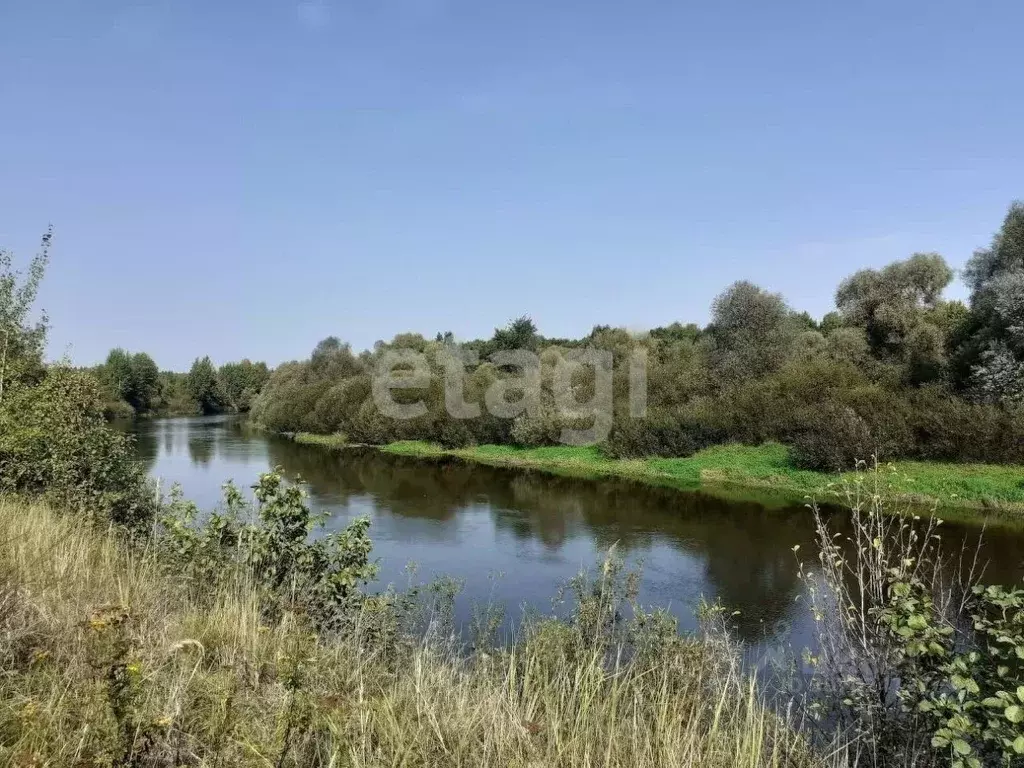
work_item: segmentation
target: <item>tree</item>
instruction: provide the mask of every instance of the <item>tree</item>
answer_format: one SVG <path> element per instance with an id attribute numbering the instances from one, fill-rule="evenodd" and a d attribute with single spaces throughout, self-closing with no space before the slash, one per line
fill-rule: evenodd
<path id="1" fill-rule="evenodd" d="M 906 380 L 913 384 L 922 384 L 940 378 L 946 371 L 949 321 L 952 315 L 941 295 L 952 279 L 953 271 L 938 253 L 916 253 L 908 259 L 895 262 L 879 270 L 867 269 L 859 271 L 843 281 L 836 292 L 836 304 L 844 325 L 864 329 L 872 352 L 877 358 L 901 365 Z"/>
<path id="2" fill-rule="evenodd" d="M 1011 206 L 1000 230 L 989 248 L 976 251 L 965 268 L 964 279 L 971 291 L 967 338 L 960 353 L 970 371 L 969 384 L 977 396 L 990 401 L 1024 402 L 1024 202 L 1015 202 Z"/>
<path id="3" fill-rule="evenodd" d="M 147 353 L 142 352 L 133 354 L 131 360 L 132 383 L 133 387 L 128 401 L 137 412 L 145 412 L 150 410 L 159 392 L 159 370 L 154 360 Z"/>
<path id="4" fill-rule="evenodd" d="M 785 359 L 791 348 L 797 326 L 792 320 L 791 311 L 781 296 L 767 291 L 747 281 L 740 281 L 735 283 L 715 299 L 712 306 L 712 321 L 705 333 L 709 338 L 709 360 L 714 371 L 725 384 L 737 383 L 745 378 L 763 376 L 777 369 Z"/>
<path id="5" fill-rule="evenodd" d="M 132 375 L 130 354 L 122 348 L 115 348 L 110 351 L 105 361 L 100 367 L 98 374 L 101 381 L 106 387 L 109 392 L 110 397 L 127 401 L 127 395 L 131 388 L 130 380 Z"/>
<path id="6" fill-rule="evenodd" d="M 144 413 L 150 410 L 159 393 L 159 372 L 156 364 L 148 354 L 144 353 L 131 354 L 120 348 L 115 348 L 109 353 L 105 362 L 98 371 L 99 377 L 112 397 L 128 403 L 136 413 Z"/>
<path id="7" fill-rule="evenodd" d="M 34 324 L 29 318 L 49 257 L 52 234 L 52 228 L 42 237 L 40 250 L 30 263 L 28 271 L 24 278 L 13 268 L 13 253 L 0 248 L 0 402 L 4 399 L 5 390 L 27 378 L 38 378 L 42 373 L 42 361 L 47 329 L 47 319 L 44 312 Z"/>
<path id="8" fill-rule="evenodd" d="M 253 401 L 263 388 L 269 376 L 269 372 L 266 364 L 262 362 L 254 363 L 244 358 L 241 362 L 224 364 L 219 370 L 218 377 L 221 390 L 229 406 L 241 413 L 250 410 Z"/>
<path id="9" fill-rule="evenodd" d="M 701 330 L 699 326 L 694 323 L 682 324 L 677 321 L 665 326 L 655 328 L 650 331 L 651 338 L 669 342 L 681 341 L 690 342 L 694 342 L 701 336 Z"/>
<path id="10" fill-rule="evenodd" d="M 186 379 L 186 388 L 191 398 L 195 400 L 203 414 L 208 414 L 220 412 L 223 402 L 223 398 L 221 394 L 216 371 L 209 357 L 207 356 L 201 359 L 197 358 L 192 365 Z"/>
<path id="11" fill-rule="evenodd" d="M 496 328 L 493 336 L 489 343 L 489 352 L 519 350 L 536 350 L 540 340 L 535 323 L 528 315 L 524 315 L 512 321 L 504 328 Z"/>

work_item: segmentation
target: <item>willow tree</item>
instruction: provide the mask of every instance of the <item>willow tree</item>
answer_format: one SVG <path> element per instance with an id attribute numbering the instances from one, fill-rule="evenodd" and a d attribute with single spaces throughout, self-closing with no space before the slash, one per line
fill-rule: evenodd
<path id="1" fill-rule="evenodd" d="M 705 333 L 711 369 L 723 384 L 735 384 L 749 378 L 758 378 L 771 373 L 779 368 L 791 352 L 799 324 L 793 321 L 792 312 L 781 295 L 769 292 L 747 281 L 738 281 L 714 299 L 711 322 Z"/>
<path id="2" fill-rule="evenodd" d="M 938 253 L 916 253 L 907 259 L 890 264 L 879 270 L 869 269 L 860 270 L 844 280 L 837 289 L 835 299 L 842 325 L 863 329 L 873 354 L 882 360 L 901 364 L 910 383 L 919 384 L 940 378 L 944 374 L 950 319 L 956 315 L 941 296 L 954 277 L 953 271 Z"/>

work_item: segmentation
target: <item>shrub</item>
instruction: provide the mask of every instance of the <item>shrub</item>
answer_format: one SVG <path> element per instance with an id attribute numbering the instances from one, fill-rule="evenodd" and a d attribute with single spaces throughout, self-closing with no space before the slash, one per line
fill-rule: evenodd
<path id="1" fill-rule="evenodd" d="M 143 526 L 151 519 L 155 506 L 142 465 L 136 458 L 129 438 L 108 428 L 104 417 L 105 405 L 100 385 L 90 374 L 61 366 L 49 367 L 39 386 L 23 388 L 4 401 L 0 414 L 0 488 L 10 491 L 47 494 L 69 508 L 99 515 L 113 522 L 135 528 Z"/>
<path id="2" fill-rule="evenodd" d="M 881 460 L 890 460 L 912 455 L 914 447 L 914 435 L 912 427 L 912 407 L 906 396 L 897 391 L 890 390 L 874 384 L 870 384 L 850 389 L 842 394 L 841 402 L 852 408 L 866 424 L 872 437 L 873 453 Z"/>
<path id="3" fill-rule="evenodd" d="M 361 598 L 361 587 L 376 577 L 377 566 L 368 559 L 373 545 L 368 537 L 369 519 L 357 518 L 342 531 L 311 539 L 312 531 L 325 525 L 327 514 L 313 514 L 305 501 L 305 493 L 299 485 L 284 483 L 280 472 L 263 473 L 255 487 L 255 506 L 248 505 L 233 484 L 225 485 L 225 512 L 212 514 L 200 525 L 196 523 L 197 509 L 177 495 L 161 519 L 160 547 L 179 574 L 186 574 L 199 594 L 210 592 L 210 586 L 236 575 L 241 568 L 263 590 L 262 607 L 265 614 L 277 618 L 286 610 L 306 614 L 318 629 L 340 630 L 355 614 Z"/>
<path id="4" fill-rule="evenodd" d="M 717 425 L 707 412 L 697 406 L 686 409 L 682 414 L 655 413 L 644 419 L 624 419 L 615 425 L 606 446 L 606 453 L 617 458 L 628 458 L 654 456 L 671 457 L 687 457 L 704 448 L 727 441 L 727 432 Z"/>
<path id="5" fill-rule="evenodd" d="M 799 468 L 831 472 L 846 470 L 856 465 L 857 461 L 869 460 L 876 451 L 875 443 L 867 424 L 852 408 L 833 404 L 827 404 L 822 406 L 805 408 L 798 414 L 795 433 L 791 440 L 793 461 Z"/>
<path id="6" fill-rule="evenodd" d="M 950 395 L 938 387 L 923 388 L 913 399 L 913 425 L 917 456 L 929 460 L 975 462 L 1024 463 L 1024 409 L 983 403 L 971 403 Z"/>
<path id="7" fill-rule="evenodd" d="M 810 659 L 813 672 L 809 712 L 812 721 L 857 743 L 865 765 L 950 765 L 959 768 L 1020 765 L 1024 747 L 1024 590 L 983 585 L 944 556 L 940 547 L 940 521 L 894 514 L 882 508 L 877 488 L 870 484 L 856 486 L 850 499 L 853 511 L 849 536 L 840 535 L 815 509 L 820 567 L 815 573 L 800 570 L 808 588 L 819 633 L 820 651 Z M 962 552 L 961 562 L 970 561 L 972 552 Z"/>

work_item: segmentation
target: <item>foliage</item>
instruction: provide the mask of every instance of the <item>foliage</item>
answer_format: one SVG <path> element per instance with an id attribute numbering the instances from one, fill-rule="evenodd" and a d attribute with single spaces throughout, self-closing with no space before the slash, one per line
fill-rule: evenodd
<path id="1" fill-rule="evenodd" d="M 599 415 L 605 429 L 594 438 L 611 457 L 688 456 L 714 443 L 738 442 L 755 446 L 774 441 L 791 447 L 798 467 L 832 472 L 874 455 L 890 460 L 1020 463 L 1022 459 L 1020 394 L 1024 391 L 1024 358 L 1018 332 L 1024 326 L 1021 254 L 1024 235 L 1024 207 L 1015 203 L 991 248 L 975 255 L 968 270 L 971 306 L 943 298 L 953 273 L 941 255 L 921 252 L 883 267 L 857 271 L 838 285 L 835 309 L 819 321 L 788 306 L 783 298 L 745 281 L 736 282 L 715 299 L 707 328 L 675 322 L 643 334 L 599 324 L 581 339 L 545 339 L 526 315 L 495 331 L 491 338 L 459 341 L 449 331 L 430 340 L 419 334 L 400 334 L 357 356 L 336 336 L 321 341 L 307 360 L 288 363 L 274 372 L 252 404 L 253 417 L 265 427 L 278 432 L 335 435 L 348 442 L 378 444 L 419 439 L 456 449 L 488 444 L 540 447 L 562 442 L 566 429 L 577 431 L 598 424 L 598 415 L 577 413 L 561 403 L 554 368 L 580 351 L 611 352 L 611 404 Z M 426 366 L 418 386 L 392 393 L 402 403 L 422 402 L 426 413 L 408 420 L 386 417 L 373 397 L 373 378 L 389 354 L 411 350 L 421 354 Z M 540 361 L 540 388 L 533 410 L 504 419 L 488 409 L 487 390 L 506 386 L 519 372 L 492 354 L 515 349 L 536 352 Z M 573 371 L 570 392 L 582 403 L 596 392 L 599 379 L 593 367 Z M 631 399 L 633 359 L 646 361 L 642 379 L 647 405 L 635 414 Z M 446 385 L 460 390 L 468 412 L 453 414 L 445 393 Z"/>
<path id="2" fill-rule="evenodd" d="M 35 299 L 48 262 L 52 235 L 52 229 L 43 236 L 39 253 L 32 260 L 24 279 L 13 267 L 13 253 L 0 248 L 0 404 L 6 393 L 22 384 L 30 385 L 40 377 L 42 372 L 42 360 L 47 328 L 47 319 L 44 312 L 34 323 L 30 317 Z"/>
<path id="3" fill-rule="evenodd" d="M 968 322 L 970 333 L 959 350 L 963 364 L 970 367 L 969 385 L 977 396 L 987 401 L 1024 403 L 1024 285 L 1024 202 L 1015 202 L 1010 208 L 1001 228 L 989 248 L 976 251 L 965 269 L 964 277 L 971 291 L 970 299 L 971 315 Z"/>
<path id="4" fill-rule="evenodd" d="M 51 233 L 45 234 L 40 254 L 34 259 L 23 282 L 11 269 L 12 257 L 8 252 L 0 253 L 0 429 L 0 491 L 46 495 L 69 508 L 105 522 L 113 522 L 134 529 L 142 528 L 152 516 L 153 504 L 143 469 L 136 460 L 127 438 L 106 428 L 104 416 L 104 398 L 99 384 L 91 374 L 61 365 L 44 366 L 42 357 L 46 338 L 46 316 L 33 323 L 29 318 L 48 259 Z"/>
<path id="5" fill-rule="evenodd" d="M 133 413 L 145 413 L 151 410 L 159 396 L 159 371 L 151 357 L 145 353 L 132 354 L 122 349 L 118 348 L 110 351 L 105 362 L 97 371 L 98 377 L 110 393 L 111 399 L 123 401 L 131 407 Z"/>
<path id="6" fill-rule="evenodd" d="M 846 538 L 834 532 L 818 510 L 819 572 L 803 571 L 819 630 L 820 650 L 808 659 L 815 674 L 808 702 L 808 714 L 827 732 L 836 728 L 862 745 L 859 760 L 868 765 L 950 765 L 956 768 L 1020 765 L 1024 745 L 1024 591 L 977 583 L 970 551 L 962 554 L 959 568 L 942 555 L 939 546 L 941 520 L 884 515 L 877 490 L 870 481 L 851 490 L 853 509 L 852 533 Z"/>
<path id="7" fill-rule="evenodd" d="M 311 534 L 326 523 L 326 515 L 313 515 L 305 501 L 305 493 L 299 485 L 284 483 L 279 472 L 262 474 L 255 488 L 255 507 L 248 505 L 233 484 L 226 484 L 224 511 L 211 513 L 200 525 L 196 508 L 176 494 L 161 519 L 162 535 L 160 542 L 177 571 L 187 574 L 200 592 L 222 578 L 243 569 L 263 591 L 263 612 L 277 617 L 287 610 L 303 612 L 318 629 L 341 629 L 358 604 L 361 586 L 374 578 L 377 568 L 369 559 L 372 544 L 367 534 L 369 522 L 365 517 L 354 520 L 340 533 L 311 538 Z"/>
<path id="8" fill-rule="evenodd" d="M 94 368 L 93 372 L 105 388 L 107 418 L 127 418 L 150 415 L 191 415 L 224 411 L 247 412 L 270 376 L 266 363 L 247 360 L 227 363 L 214 373 L 210 358 L 197 359 L 189 373 L 160 371 L 151 357 L 144 352 L 134 353 L 118 348 L 110 351 L 104 363 Z"/>
<path id="9" fill-rule="evenodd" d="M 528 618 L 514 633 L 516 640 L 476 646 L 453 645 L 436 633 L 393 628 L 408 602 L 391 592 L 366 598 L 353 617 L 351 632 L 316 635 L 298 610 L 271 617 L 261 610 L 263 588 L 243 575 L 212 580 L 205 588 L 187 589 L 156 547 L 135 548 L 42 505 L 22 506 L 0 499 L 0 574 L 0 651 L 4 672 L 0 680 L 0 763 L 20 765 L 157 765 L 394 766 L 545 766 L 635 768 L 675 765 L 708 768 L 823 768 L 843 763 L 815 755 L 789 723 L 766 707 L 755 683 L 742 674 L 717 640 L 680 636 L 670 618 L 658 612 L 630 615 L 625 574 L 615 560 L 578 580 L 584 604 L 577 606 L 575 592 L 567 591 L 566 618 Z M 422 590 L 425 606 L 448 599 L 449 589 Z M 443 618 L 443 604 L 423 618 Z"/>
<path id="10" fill-rule="evenodd" d="M 793 457 L 795 465 L 801 468 L 831 472 L 839 472 L 871 458 L 875 446 L 869 427 L 853 408 L 830 403 L 818 408 L 807 408 L 801 412 L 793 441 Z"/>
<path id="11" fill-rule="evenodd" d="M 740 281 L 731 286 L 714 300 L 712 307 L 712 322 L 707 332 L 710 339 L 709 352 L 709 363 L 718 378 L 727 383 L 736 383 L 748 377 L 759 377 L 775 371 L 785 359 L 795 336 L 798 325 L 791 318 L 792 313 L 781 296 L 769 293 L 747 281 Z"/>
<path id="12" fill-rule="evenodd" d="M 192 400 L 196 402 L 201 413 L 206 414 L 216 413 L 221 410 L 224 402 L 224 394 L 221 389 L 216 371 L 209 357 L 195 359 L 185 380 L 185 387 Z"/>
<path id="13" fill-rule="evenodd" d="M 246 412 L 250 410 L 252 402 L 261 390 L 269 377 L 269 373 L 266 363 L 260 362 L 254 363 L 247 359 L 234 363 L 228 363 L 222 366 L 218 372 L 219 385 L 228 406 L 238 412 Z"/>
<path id="14" fill-rule="evenodd" d="M 45 494 L 73 509 L 99 515 L 104 519 L 136 529 L 145 525 L 153 513 L 153 503 L 143 468 L 136 459 L 129 438 L 108 428 L 104 416 L 104 401 L 99 385 L 90 374 L 61 366 L 50 366 L 39 385 L 19 389 L 8 395 L 0 409 L 0 490 Z"/>
<path id="15" fill-rule="evenodd" d="M 876 354 L 904 360 L 912 354 L 913 336 L 924 332 L 941 303 L 941 293 L 953 279 L 953 272 L 940 255 L 919 253 L 904 261 L 895 262 L 880 270 L 867 269 L 859 271 L 842 282 L 836 293 L 836 304 L 845 324 L 866 329 L 869 342 Z M 941 340 L 938 350 L 932 350 L 932 354 L 941 355 Z M 916 346 L 923 347 L 924 343 L 918 339 Z"/>

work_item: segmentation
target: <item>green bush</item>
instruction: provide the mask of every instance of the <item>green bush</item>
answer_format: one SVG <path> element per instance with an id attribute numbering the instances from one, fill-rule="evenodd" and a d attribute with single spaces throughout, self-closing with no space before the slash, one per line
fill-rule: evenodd
<path id="1" fill-rule="evenodd" d="M 645 419 L 625 419 L 615 425 L 606 446 L 606 452 L 614 458 L 632 458 L 653 456 L 672 457 L 687 457 L 704 448 L 727 441 L 727 433 L 697 408 L 691 408 L 679 416 L 656 412 Z"/>
<path id="2" fill-rule="evenodd" d="M 0 405 L 0 488 L 9 491 L 46 494 L 73 509 L 100 515 L 113 522 L 131 527 L 142 527 L 153 515 L 155 503 L 147 482 L 144 468 L 136 458 L 129 438 L 108 428 L 105 417 L 105 403 L 100 385 L 90 374 L 61 366 L 51 366 L 38 386 L 19 389 Z"/>
<path id="3" fill-rule="evenodd" d="M 969 402 L 951 396 L 939 387 L 922 389 L 913 399 L 913 416 L 912 425 L 917 456 L 926 460 L 961 462 L 989 462 L 1013 464 L 1024 464 L 1024 408 Z"/>
<path id="4" fill-rule="evenodd" d="M 810 719 L 871 747 L 867 765 L 953 766 L 957 768 L 1022 765 L 1024 753 L 1024 589 L 978 584 L 975 572 L 958 567 L 941 549 L 941 521 L 896 514 L 882 508 L 875 486 L 858 484 L 853 497 L 853 514 L 840 532 L 815 509 L 820 564 L 814 573 L 802 570 L 819 635 L 819 652 L 811 657 Z M 972 552 L 959 553 L 969 563 Z"/>
<path id="5" fill-rule="evenodd" d="M 870 460 L 876 451 L 875 443 L 867 423 L 851 408 L 833 404 L 826 404 L 822 406 L 804 408 L 797 417 L 795 433 L 791 439 L 793 461 L 799 468 L 830 472 L 843 471 L 855 466 L 857 462 Z"/>
<path id="6" fill-rule="evenodd" d="M 340 532 L 312 539 L 313 531 L 324 526 L 328 515 L 311 513 L 304 491 L 298 484 L 286 484 L 279 472 L 263 473 L 254 488 L 255 506 L 249 505 L 235 486 L 226 484 L 224 511 L 211 514 L 202 524 L 197 524 L 197 508 L 176 494 L 162 516 L 158 545 L 177 573 L 184 576 L 197 592 L 209 594 L 213 585 L 237 575 L 242 570 L 263 589 L 263 613 L 276 619 L 285 611 L 298 612 L 310 618 L 319 630 L 342 630 L 356 614 L 362 599 L 361 587 L 376 577 L 377 567 L 369 558 L 373 545 L 368 535 L 369 519 L 359 517 Z"/>

